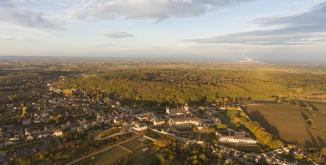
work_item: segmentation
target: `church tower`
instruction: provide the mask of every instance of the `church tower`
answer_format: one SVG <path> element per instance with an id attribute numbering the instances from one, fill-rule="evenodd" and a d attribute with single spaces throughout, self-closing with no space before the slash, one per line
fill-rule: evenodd
<path id="1" fill-rule="evenodd" d="M 170 111 L 168 106 L 166 106 L 166 113 L 169 114 L 170 114 Z"/>
<path id="2" fill-rule="evenodd" d="M 189 107 L 187 101 L 183 107 L 186 112 L 189 112 Z"/>

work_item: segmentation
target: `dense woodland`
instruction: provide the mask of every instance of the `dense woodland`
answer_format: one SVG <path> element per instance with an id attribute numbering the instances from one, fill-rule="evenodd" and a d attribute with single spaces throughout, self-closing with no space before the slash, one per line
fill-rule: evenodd
<path id="1" fill-rule="evenodd" d="M 90 75 L 85 75 L 61 81 L 57 84 L 60 89 L 83 89 L 87 92 L 91 92 L 96 90 L 105 91 L 120 97 L 140 101 L 149 101 L 161 103 L 183 103 L 186 101 L 214 101 L 221 97 L 250 97 L 259 99 L 264 98 L 270 98 L 273 96 L 287 95 L 291 92 L 295 92 L 297 88 L 317 91 L 326 89 L 326 78 L 325 74 L 295 73 L 255 70 L 219 70 L 209 69 L 205 70 L 185 69 L 167 69 L 163 70 L 149 69 L 141 69 L 135 70 L 129 69 L 121 70 L 108 71 Z"/>

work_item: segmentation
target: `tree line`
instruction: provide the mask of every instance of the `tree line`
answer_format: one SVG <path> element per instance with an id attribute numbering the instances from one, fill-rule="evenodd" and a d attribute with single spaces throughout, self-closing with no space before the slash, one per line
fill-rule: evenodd
<path id="1" fill-rule="evenodd" d="M 183 103 L 187 101 L 207 102 L 212 102 L 216 100 L 220 97 L 239 97 L 268 98 L 274 95 L 281 95 L 286 93 L 289 91 L 279 84 L 266 81 L 265 78 L 258 78 L 252 73 L 248 71 L 207 70 L 118 70 L 87 77 L 82 76 L 61 81 L 57 83 L 58 87 L 62 89 L 84 89 L 88 93 L 95 90 L 103 90 L 124 98 L 137 101 L 151 101 L 161 103 Z"/>

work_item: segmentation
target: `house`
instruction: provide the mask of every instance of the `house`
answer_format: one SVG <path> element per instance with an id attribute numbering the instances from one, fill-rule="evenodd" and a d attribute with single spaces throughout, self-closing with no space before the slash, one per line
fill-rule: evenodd
<path id="1" fill-rule="evenodd" d="M 144 131 L 148 129 L 148 126 L 145 124 L 135 124 L 132 129 L 135 131 Z"/>
<path id="2" fill-rule="evenodd" d="M 27 118 L 29 119 L 24 119 L 22 120 L 22 124 L 25 126 L 30 125 L 32 121 L 30 120 L 32 119 Z"/>
<path id="3" fill-rule="evenodd" d="M 141 121 L 150 121 L 153 117 L 154 119 L 154 114 L 152 113 L 142 113 L 137 115 L 137 119 Z"/>
<path id="4" fill-rule="evenodd" d="M 30 134 L 28 134 L 26 138 L 26 140 L 30 140 L 29 141 L 34 139 L 34 137 Z"/>
<path id="5" fill-rule="evenodd" d="M 221 136 L 219 139 L 220 142 L 223 143 L 231 143 L 246 144 L 253 144 L 251 145 L 257 144 L 257 141 L 254 139 L 247 137 L 231 136 Z"/>
<path id="6" fill-rule="evenodd" d="M 201 124 L 201 121 L 197 118 L 193 116 L 174 116 L 176 117 L 171 117 L 168 122 L 169 125 L 195 125 L 197 126 Z"/>
<path id="7" fill-rule="evenodd" d="M 180 108 L 172 108 L 166 107 L 166 113 L 170 116 L 179 116 L 185 114 L 189 114 L 189 108 L 187 104 L 185 105 Z"/>
<path id="8" fill-rule="evenodd" d="M 223 107 L 219 107 L 219 110 L 226 110 L 226 107 L 222 106 Z"/>
<path id="9" fill-rule="evenodd" d="M 205 127 L 209 127 L 214 126 L 216 125 L 215 120 L 207 119 L 208 118 L 204 119 L 201 119 L 202 122 Z"/>
<path id="10" fill-rule="evenodd" d="M 60 137 L 64 136 L 63 135 L 63 131 L 59 130 L 55 130 L 53 133 L 53 136 Z"/>
<path id="11" fill-rule="evenodd" d="M 157 126 L 165 124 L 165 120 L 163 119 L 155 119 L 152 121 L 154 126 Z"/>
<path id="12" fill-rule="evenodd" d="M 247 138 L 244 134 L 236 133 L 234 134 L 236 135 L 221 135 L 217 133 L 216 133 L 219 137 L 219 142 L 223 143 L 236 144 L 242 144 L 253 145 L 257 144 L 257 141 L 255 139 L 248 137 Z"/>
<path id="13" fill-rule="evenodd" d="M 113 119 L 113 123 L 115 124 L 119 124 L 123 122 L 122 121 L 120 118 L 116 117 Z"/>

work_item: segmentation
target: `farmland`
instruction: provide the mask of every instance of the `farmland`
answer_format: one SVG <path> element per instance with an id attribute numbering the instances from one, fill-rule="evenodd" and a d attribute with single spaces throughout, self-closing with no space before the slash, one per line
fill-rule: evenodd
<path id="1" fill-rule="evenodd" d="M 81 162 L 78 163 L 81 164 L 105 164 L 107 165 L 120 163 L 125 164 L 138 164 L 146 162 L 150 163 L 150 161 L 155 161 L 156 159 L 155 155 L 156 151 L 156 149 L 152 147 L 152 142 L 145 140 L 146 141 L 141 141 L 141 139 L 136 139 L 131 141 L 120 146 L 115 147 L 103 153 L 96 155 L 93 159 L 91 158 L 85 160 Z M 146 150 L 143 151 L 144 148 L 149 148 L 145 151 Z M 145 157 L 143 156 L 146 155 Z"/>
<path id="2" fill-rule="evenodd" d="M 318 103 L 312 103 L 314 102 L 311 103 L 320 113 L 325 114 L 326 112 L 326 104 Z"/>
<path id="3" fill-rule="evenodd" d="M 307 146 L 324 146 L 326 139 L 326 128 L 325 123 L 326 117 L 323 113 L 318 113 L 310 112 L 298 106 L 287 104 L 261 104 L 259 105 L 252 105 L 248 106 L 247 112 L 252 119 L 260 123 L 263 127 L 274 135 L 280 137 L 284 141 L 288 143 L 295 143 Z M 313 129 L 307 122 L 308 117 L 314 120 L 315 127 Z"/>

